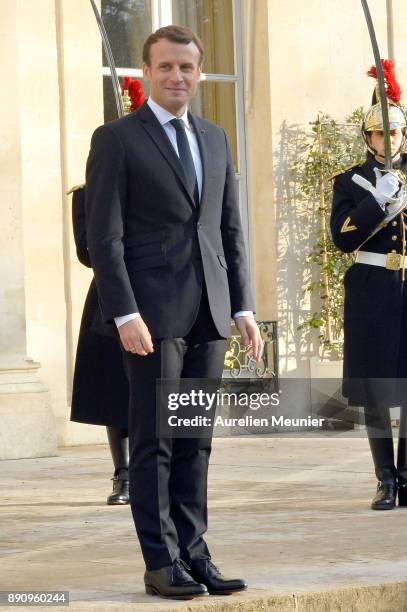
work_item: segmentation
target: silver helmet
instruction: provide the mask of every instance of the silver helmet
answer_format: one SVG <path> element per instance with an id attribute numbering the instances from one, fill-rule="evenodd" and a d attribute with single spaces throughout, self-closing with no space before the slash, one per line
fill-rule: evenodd
<path id="1" fill-rule="evenodd" d="M 391 130 L 400 130 L 403 134 L 403 139 L 400 148 L 395 154 L 396 156 L 405 145 L 406 137 L 407 118 L 403 108 L 399 105 L 401 97 L 401 89 L 395 77 L 394 64 L 392 60 L 381 60 L 386 86 L 386 93 L 388 104 L 389 126 Z M 383 124 L 382 109 L 380 100 L 379 86 L 377 82 L 372 99 L 372 105 L 366 113 L 363 120 L 362 127 L 362 134 L 368 149 L 374 156 L 377 152 L 370 146 L 368 136 L 369 132 L 379 131 L 383 131 Z M 377 74 L 376 67 L 373 65 L 367 74 L 372 77 L 377 79 Z"/>

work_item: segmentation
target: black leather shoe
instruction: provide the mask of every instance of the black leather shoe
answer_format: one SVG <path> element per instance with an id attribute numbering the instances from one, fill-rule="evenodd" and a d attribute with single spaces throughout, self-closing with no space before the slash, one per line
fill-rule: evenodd
<path id="1" fill-rule="evenodd" d="M 232 579 L 224 577 L 210 559 L 188 561 L 190 575 L 198 582 L 204 584 L 207 588 L 210 595 L 229 595 L 233 593 L 247 589 L 247 584 L 241 579 Z"/>
<path id="2" fill-rule="evenodd" d="M 394 509 L 397 495 L 397 485 L 395 481 L 391 481 L 389 482 L 379 482 L 377 488 L 377 492 L 372 502 L 371 507 L 374 510 L 389 510 Z"/>
<path id="3" fill-rule="evenodd" d="M 399 479 L 398 486 L 398 505 L 401 506 L 407 506 L 407 483 L 404 479 L 402 480 Z"/>
<path id="4" fill-rule="evenodd" d="M 207 590 L 205 586 L 195 581 L 186 570 L 186 565 L 180 560 L 176 560 L 172 565 L 161 568 L 157 570 L 146 570 L 144 578 L 146 593 L 150 595 L 155 595 L 164 598 L 186 600 L 191 599 L 198 596 L 207 595 Z"/>
<path id="5" fill-rule="evenodd" d="M 117 474 L 117 471 L 112 479 L 113 483 L 113 490 L 112 494 L 108 496 L 107 501 L 107 505 L 124 505 L 129 503 L 129 485 L 128 474 L 127 470 L 120 470 Z"/>

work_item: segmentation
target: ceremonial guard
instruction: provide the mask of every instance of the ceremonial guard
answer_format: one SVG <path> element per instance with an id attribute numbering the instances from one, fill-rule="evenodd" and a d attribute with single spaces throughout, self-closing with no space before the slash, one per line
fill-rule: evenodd
<path id="1" fill-rule="evenodd" d="M 107 505 L 123 505 L 129 503 L 129 483 L 128 468 L 129 460 L 128 437 L 128 416 L 129 394 L 128 382 L 124 369 L 123 357 L 118 340 L 118 334 L 112 326 L 105 325 L 102 320 L 97 289 L 93 278 L 86 297 L 79 334 L 75 365 L 71 406 L 71 421 L 106 426 L 107 436 L 114 466 L 113 483 L 113 491 L 107 498 Z M 82 264 L 89 268 L 91 264 L 88 250 L 85 211 L 86 188 L 82 185 L 72 189 L 72 218 L 77 257 Z M 144 103 L 144 94 L 140 81 L 125 76 L 122 83 L 124 115 L 133 112 Z"/>
<path id="2" fill-rule="evenodd" d="M 388 125 L 384 125 L 379 93 L 376 86 L 371 107 L 364 117 L 362 132 L 368 150 L 366 161 L 335 177 L 331 222 L 331 230 L 334 243 L 344 253 L 356 252 L 355 262 L 345 273 L 344 342 L 344 374 L 343 391 L 352 406 L 364 406 L 366 426 L 377 478 L 379 482 L 371 507 L 376 510 L 393 509 L 397 499 L 400 506 L 407 506 L 406 390 L 402 384 L 407 375 L 407 343 L 406 216 L 407 192 L 406 183 L 407 157 L 403 150 L 406 138 L 406 117 L 399 103 L 401 91 L 395 79 L 393 61 L 382 60 L 388 104 Z M 397 459 L 395 463 L 390 412 L 390 406 L 401 406 L 401 415 Z M 388 144 L 386 156 L 385 143 L 386 130 L 390 137 L 391 153 Z M 367 74 L 377 77 L 374 66 Z M 390 162 L 390 168 L 385 165 L 385 156 Z"/>
<path id="3" fill-rule="evenodd" d="M 128 409 L 129 395 L 128 384 L 124 369 L 122 354 L 117 339 L 103 323 L 100 316 L 98 295 L 94 279 L 92 279 L 85 301 L 81 322 L 76 355 L 71 406 L 71 420 L 89 424 L 106 426 L 108 440 L 114 466 L 113 483 L 113 490 L 106 500 L 109 505 L 129 504 L 128 450 Z M 91 267 L 86 241 L 85 210 L 84 205 L 85 189 L 81 187 L 74 190 L 72 201 L 73 225 L 77 256 L 80 262 L 87 267 Z"/>

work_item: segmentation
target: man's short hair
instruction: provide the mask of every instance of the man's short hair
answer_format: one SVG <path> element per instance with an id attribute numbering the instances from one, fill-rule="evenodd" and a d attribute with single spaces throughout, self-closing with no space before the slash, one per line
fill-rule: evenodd
<path id="1" fill-rule="evenodd" d="M 192 42 L 195 44 L 199 51 L 200 56 L 199 59 L 199 65 L 202 64 L 204 52 L 203 44 L 199 37 L 189 28 L 175 25 L 169 25 L 161 28 L 152 33 L 144 42 L 142 59 L 145 64 L 150 65 L 150 50 L 152 45 L 162 39 L 166 39 L 174 43 L 187 45 Z"/>

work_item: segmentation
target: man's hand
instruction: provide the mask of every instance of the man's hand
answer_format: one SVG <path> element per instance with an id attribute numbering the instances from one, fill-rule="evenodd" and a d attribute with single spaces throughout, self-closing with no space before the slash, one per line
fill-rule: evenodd
<path id="1" fill-rule="evenodd" d="M 140 316 L 129 321 L 118 327 L 118 330 L 122 344 L 125 350 L 137 355 L 144 356 L 153 352 L 153 346 L 150 333 L 146 325 Z"/>
<path id="2" fill-rule="evenodd" d="M 260 332 L 256 322 L 253 317 L 247 316 L 240 316 L 235 318 L 236 325 L 242 337 L 242 342 L 245 347 L 251 347 L 250 353 L 256 361 L 259 361 L 263 352 L 264 344 L 260 334 Z"/>

